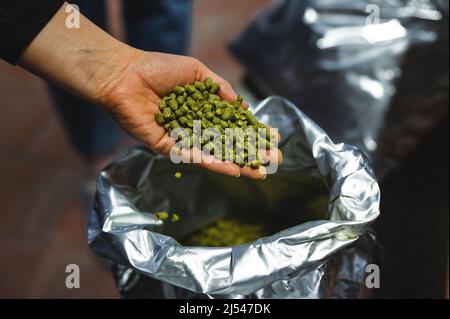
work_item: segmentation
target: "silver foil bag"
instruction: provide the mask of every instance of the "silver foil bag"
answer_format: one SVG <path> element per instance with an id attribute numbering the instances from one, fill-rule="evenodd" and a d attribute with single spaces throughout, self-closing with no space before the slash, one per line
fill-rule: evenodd
<path id="1" fill-rule="evenodd" d="M 448 60 L 448 0 L 279 0 L 273 2 L 256 15 L 242 33 L 232 41 L 230 48 L 234 56 L 241 62 L 253 84 L 263 96 L 275 94 L 288 98 L 296 104 L 303 106 L 303 111 L 325 129 L 334 140 L 358 146 L 372 155 L 380 144 L 380 134 L 385 131 L 384 126 L 388 125 L 391 136 L 399 136 L 398 131 L 414 139 L 421 139 L 417 127 L 438 122 L 442 116 L 436 109 L 436 101 L 446 92 L 439 87 L 448 90 L 448 61 L 445 68 L 443 59 Z M 394 123 L 385 123 L 385 116 L 392 108 L 402 115 L 397 117 Z M 442 60 L 438 54 L 428 58 L 428 51 L 441 51 Z M 417 98 L 411 98 L 417 92 L 423 93 Z M 404 58 L 415 61 L 405 64 Z M 392 153 L 400 148 L 393 147 Z M 422 63 L 428 66 L 418 68 Z M 394 144 L 398 138 L 392 138 Z"/>
<path id="2" fill-rule="evenodd" d="M 189 164 L 174 165 L 170 160 L 138 147 L 131 150 L 105 168 L 98 178 L 94 209 L 89 219 L 88 242 L 95 253 L 116 263 L 115 274 L 119 289 L 126 296 L 145 297 L 144 288 L 141 295 L 132 292 L 134 288 L 146 286 L 161 293 L 152 297 L 290 298 L 357 297 L 364 279 L 364 267 L 373 260 L 376 241 L 369 226 L 379 215 L 380 190 L 365 155 L 353 146 L 333 143 L 326 133 L 289 101 L 279 97 L 269 97 L 253 109 L 258 120 L 277 128 L 282 137 L 279 146 L 283 153 L 284 159 L 277 172 L 260 181 L 219 175 Z M 266 225 L 268 235 L 253 242 L 233 247 L 194 247 L 181 244 L 185 238 L 199 229 L 224 216 L 238 217 Z M 159 211 L 175 212 L 180 216 L 180 221 L 174 223 L 159 221 L 154 214 Z M 173 178 L 176 171 L 182 172 L 182 178 Z"/>

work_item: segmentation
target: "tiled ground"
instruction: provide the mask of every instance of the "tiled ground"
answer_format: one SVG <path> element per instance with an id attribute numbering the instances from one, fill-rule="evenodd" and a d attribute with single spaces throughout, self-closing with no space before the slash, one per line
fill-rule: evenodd
<path id="1" fill-rule="evenodd" d="M 83 165 L 66 141 L 63 130 L 51 107 L 43 82 L 34 76 L 0 61 L 0 242 L 2 246 L 2 254 L 0 258 L 0 298 L 99 298 L 118 297 L 109 273 L 92 255 L 85 244 L 85 231 L 80 193 L 83 171 Z M 270 0 L 244 1 L 237 0 L 213 1 L 196 0 L 194 7 L 194 21 L 191 53 L 234 84 L 238 85 L 241 74 L 240 68 L 227 53 L 226 45 L 248 22 L 256 10 L 268 4 Z M 81 288 L 69 290 L 65 286 L 65 266 L 70 263 L 79 264 L 81 271 Z"/>

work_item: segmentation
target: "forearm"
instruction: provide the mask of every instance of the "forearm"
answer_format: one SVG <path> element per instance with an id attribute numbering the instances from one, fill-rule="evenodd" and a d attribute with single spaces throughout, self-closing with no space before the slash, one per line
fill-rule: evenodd
<path id="1" fill-rule="evenodd" d="M 123 43 L 113 38 L 81 15 L 80 28 L 66 28 L 66 20 L 68 15 L 65 11 L 67 2 L 49 22 L 23 53 L 17 63 L 26 69 L 82 98 L 98 104 L 101 99 L 101 95 L 114 85 L 120 75 L 124 73 L 127 63 L 137 51 Z"/>

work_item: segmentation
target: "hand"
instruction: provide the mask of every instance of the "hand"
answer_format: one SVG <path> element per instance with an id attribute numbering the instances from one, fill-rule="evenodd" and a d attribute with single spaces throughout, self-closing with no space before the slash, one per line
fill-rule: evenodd
<path id="1" fill-rule="evenodd" d="M 208 76 L 220 85 L 219 95 L 223 99 L 234 101 L 237 95 L 229 83 L 214 73 L 196 59 L 189 57 L 150 52 L 136 51 L 132 54 L 122 54 L 123 58 L 128 56 L 127 61 L 122 61 L 124 66 L 119 74 L 115 73 L 115 79 L 106 85 L 99 97 L 99 104 L 114 117 L 118 124 L 135 138 L 157 153 L 168 156 L 172 147 L 175 143 L 161 126 L 156 123 L 155 116 L 159 109 L 159 105 L 161 98 L 171 92 L 172 88 L 177 85 L 182 85 L 196 81 L 204 81 Z M 246 167 L 242 168 L 235 164 L 217 160 L 209 163 L 202 161 L 199 165 L 213 171 L 233 176 L 243 175 L 257 179 L 265 178 L 265 171 Z M 277 161 L 282 158 L 278 150 L 274 150 L 268 155 L 272 161 Z"/>
<path id="2" fill-rule="evenodd" d="M 230 84 L 214 73 L 194 58 L 150 52 L 140 51 L 118 41 L 96 26 L 83 16 L 81 16 L 81 28 L 69 29 L 65 27 L 65 7 L 66 3 L 49 22 L 23 53 L 18 61 L 20 65 L 30 71 L 50 81 L 72 93 L 99 106 L 114 117 L 118 124 L 132 136 L 154 151 L 167 156 L 175 142 L 169 138 L 164 129 L 155 123 L 155 115 L 159 110 L 160 98 L 169 93 L 174 86 L 200 81 L 204 81 L 206 77 L 210 77 L 220 85 L 219 95 L 224 99 L 232 101 L 237 97 Z M 238 165 L 217 160 L 211 163 L 202 162 L 200 165 L 213 171 L 233 176 L 244 175 L 253 178 L 260 179 L 266 176 L 264 169 L 240 168 Z M 281 161 L 281 153 L 276 149 L 266 154 L 272 163 Z"/>

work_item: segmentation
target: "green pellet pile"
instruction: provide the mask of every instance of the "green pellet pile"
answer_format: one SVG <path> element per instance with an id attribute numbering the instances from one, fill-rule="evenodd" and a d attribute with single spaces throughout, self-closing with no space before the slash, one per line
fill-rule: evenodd
<path id="1" fill-rule="evenodd" d="M 251 242 L 265 236 L 262 225 L 249 224 L 239 220 L 222 218 L 208 226 L 202 228 L 188 239 L 187 239 L 186 244 L 196 246 L 219 247 L 228 247 L 235 246 Z"/>
<path id="2" fill-rule="evenodd" d="M 202 82 L 196 82 L 182 86 L 175 86 L 170 94 L 164 97 L 160 103 L 160 110 L 155 117 L 157 123 L 162 126 L 170 133 L 173 129 L 184 128 L 187 135 L 188 148 L 198 145 L 203 150 L 222 160 L 228 160 L 243 166 L 249 166 L 257 169 L 262 163 L 259 157 L 257 149 L 270 149 L 274 147 L 270 139 L 274 140 L 270 133 L 270 129 L 264 124 L 257 121 L 251 112 L 242 108 L 243 99 L 241 95 L 232 103 L 221 99 L 218 94 L 220 86 L 209 78 Z M 197 138 L 199 143 L 194 143 L 194 120 L 200 120 L 202 129 L 216 129 L 220 136 L 217 140 L 208 139 L 201 135 Z M 242 134 L 242 139 L 229 138 L 230 129 L 239 129 L 234 134 Z M 254 135 L 247 135 L 248 129 L 253 129 Z"/>

